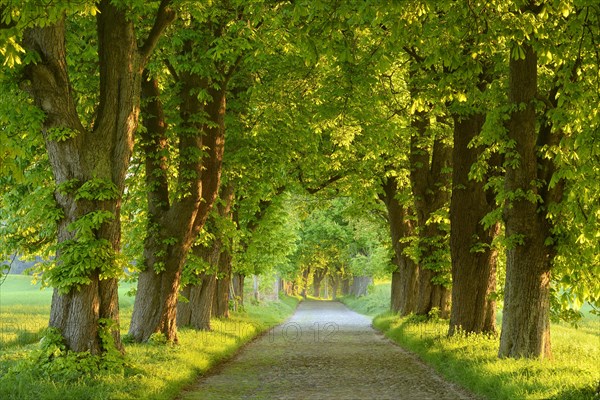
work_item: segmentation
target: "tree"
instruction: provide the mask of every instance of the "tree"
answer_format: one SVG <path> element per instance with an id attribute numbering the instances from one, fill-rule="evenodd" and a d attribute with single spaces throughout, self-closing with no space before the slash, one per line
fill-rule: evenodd
<path id="1" fill-rule="evenodd" d="M 137 341 L 147 341 L 153 333 L 162 333 L 170 341 L 177 342 L 176 320 L 177 300 L 182 270 L 187 255 L 198 233 L 205 223 L 216 199 L 220 184 L 225 135 L 225 112 L 228 83 L 241 57 L 238 50 L 233 58 L 209 55 L 218 52 L 223 43 L 227 24 L 232 18 L 231 11 L 222 12 L 216 9 L 205 19 L 199 14 L 207 11 L 195 9 L 181 24 L 191 26 L 195 34 L 172 38 L 182 46 L 177 62 L 166 62 L 170 75 L 179 91 L 178 103 L 179 115 L 173 119 L 180 122 L 177 128 L 178 179 L 172 194 L 169 187 L 168 168 L 165 152 L 169 152 L 166 134 L 167 121 L 162 109 L 158 79 L 149 78 L 142 83 L 147 100 L 144 124 L 146 129 L 143 145 L 145 149 L 149 215 L 148 228 L 144 250 L 144 265 L 139 275 L 137 292 L 129 334 Z M 200 46 L 208 37 L 211 41 L 206 48 Z"/>
<path id="2" fill-rule="evenodd" d="M 88 351 L 95 355 L 113 346 L 121 349 L 118 325 L 117 278 L 120 273 L 117 257 L 120 245 L 120 205 L 139 112 L 140 86 L 142 71 L 163 32 L 175 16 L 169 1 L 162 1 L 154 14 L 154 23 L 147 37 L 139 47 L 133 22 L 135 18 L 130 7 L 101 0 L 97 5 L 96 23 L 94 39 L 98 47 L 91 64 L 99 79 L 92 113 L 82 113 L 77 106 L 78 96 L 72 85 L 74 81 L 66 48 L 69 23 L 78 19 L 77 11 L 82 11 L 88 20 L 96 11 L 94 5 L 83 3 L 80 10 L 69 10 L 69 2 L 53 6 L 48 17 L 41 16 L 32 2 L 28 2 L 20 9 L 2 5 L 3 20 L 11 23 L 14 36 L 20 40 L 26 53 L 23 77 L 27 82 L 25 89 L 44 114 L 42 132 L 56 187 L 55 198 L 63 214 L 58 223 L 56 260 L 45 272 L 45 277 L 54 288 L 49 326 L 60 330 L 68 349 L 79 352 Z M 103 341 L 102 329 L 110 331 L 111 341 Z M 25 25 L 31 18 L 35 22 L 33 27 Z"/>

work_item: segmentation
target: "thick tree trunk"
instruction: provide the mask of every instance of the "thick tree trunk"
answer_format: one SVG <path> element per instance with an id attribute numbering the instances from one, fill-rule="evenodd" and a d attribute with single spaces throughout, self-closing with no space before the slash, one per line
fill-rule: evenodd
<path id="1" fill-rule="evenodd" d="M 96 119 L 92 130 L 84 128 L 76 109 L 68 74 L 65 45 L 65 17 L 42 28 L 33 28 L 25 30 L 23 44 L 27 50 L 39 56 L 39 61 L 26 65 L 25 76 L 30 85 L 26 88 L 45 115 L 43 130 L 48 155 L 56 185 L 69 184 L 54 197 L 65 214 L 58 227 L 57 268 L 84 269 L 80 278 L 89 282 L 80 286 L 62 286 L 64 282 L 54 281 L 62 290 L 54 290 L 49 325 L 60 330 L 68 350 L 98 354 L 113 346 L 122 350 L 118 325 L 119 321 L 117 279 L 109 277 L 116 269 L 114 256 L 100 259 L 96 255 L 84 254 L 76 247 L 85 239 L 84 248 L 109 246 L 109 252 L 116 253 L 120 251 L 120 209 L 125 177 L 133 147 L 133 135 L 137 128 L 139 109 L 141 72 L 163 30 L 175 16 L 166 7 L 160 8 L 154 29 L 142 48 L 138 49 L 133 23 L 125 11 L 105 0 L 98 3 L 97 27 L 99 76 L 100 80 Z M 113 217 L 92 229 L 92 238 L 81 239 L 69 226 L 74 222 L 98 212 L 109 212 Z M 77 190 L 94 180 L 105 188 L 101 200 L 93 198 L 98 194 L 87 188 L 85 196 L 77 195 Z M 112 343 L 102 343 L 99 333 L 100 320 L 111 320 Z M 68 139 L 58 140 L 52 135 L 56 130 L 69 132 Z M 79 252 L 76 257 L 65 255 L 74 252 Z M 106 190 L 113 193 L 106 199 Z"/>
<path id="2" fill-rule="evenodd" d="M 480 133 L 485 121 L 485 114 L 474 114 L 463 118 L 454 116 L 453 186 L 450 209 L 451 233 L 452 281 L 453 288 L 449 335 L 454 334 L 458 330 L 469 333 L 496 333 L 496 302 L 491 296 L 496 289 L 496 273 L 497 251 L 491 248 L 492 241 L 498 233 L 499 226 L 497 224 L 486 230 L 480 221 L 493 209 L 494 201 L 492 195 L 485 190 L 486 181 L 477 181 L 469 179 L 469 172 L 481 151 L 476 148 L 468 148 L 471 141 Z"/>
<path id="3" fill-rule="evenodd" d="M 391 287 L 390 310 L 395 313 L 399 313 L 403 310 L 402 303 L 402 295 L 401 297 L 402 289 L 402 283 L 401 274 L 397 265 L 397 261 L 393 261 L 397 268 L 392 272 Z"/>
<path id="4" fill-rule="evenodd" d="M 437 309 L 441 318 L 448 318 L 450 314 L 450 305 L 451 295 L 450 290 L 443 285 L 434 283 L 437 274 L 430 269 L 422 268 L 419 273 L 418 290 L 418 295 L 416 309 L 415 313 L 421 315 L 428 315 L 435 309 Z"/>
<path id="5" fill-rule="evenodd" d="M 216 287 L 216 276 L 213 274 L 201 274 L 201 283 L 192 288 L 191 299 L 193 310 L 189 325 L 198 330 L 211 330 L 210 320 L 212 315 L 212 309 L 213 299 L 215 295 Z"/>
<path id="6" fill-rule="evenodd" d="M 320 298 L 321 286 L 321 281 L 313 281 L 313 296 L 317 298 Z"/>
<path id="7" fill-rule="evenodd" d="M 182 288 L 178 302 L 177 307 L 177 323 L 178 327 L 186 326 L 190 324 L 190 321 L 192 313 L 192 305 L 190 301 L 192 287 L 195 285 L 187 285 Z M 181 297 L 185 298 L 187 301 L 182 301 Z"/>
<path id="8" fill-rule="evenodd" d="M 547 358 L 551 357 L 549 314 L 550 306 L 550 271 L 553 258 L 552 248 L 545 245 L 545 241 L 551 236 L 550 225 L 546 219 L 546 211 L 538 209 L 536 201 L 530 200 L 540 193 L 540 189 L 536 188 L 540 166 L 536 151 L 537 140 L 535 103 L 537 94 L 537 56 L 530 44 L 524 44 L 525 59 L 514 60 L 511 56 L 510 63 L 509 98 L 516 108 L 512 113 L 508 124 L 509 138 L 514 141 L 518 167 L 507 167 L 504 190 L 517 195 L 505 205 L 504 216 L 507 237 L 513 244 L 507 251 L 505 298 L 499 353 L 499 357 L 534 357 Z"/>
<path id="9" fill-rule="evenodd" d="M 388 214 L 388 220 L 394 252 L 394 262 L 397 267 L 392 275 L 391 296 L 391 310 L 402 315 L 407 315 L 416 311 L 417 298 L 418 292 L 418 267 L 411 258 L 404 253 L 404 252 L 409 243 L 404 240 L 414 234 L 413 227 L 407 208 L 400 204 L 397 198 L 397 182 L 395 178 L 391 177 L 385 180 L 383 186 L 384 191 L 381 197 L 385 204 Z"/>
<path id="10" fill-rule="evenodd" d="M 420 142 L 427 132 L 427 114 L 418 112 L 414 117 L 412 124 L 417 133 L 411 137 L 410 152 L 410 177 L 418 225 L 419 245 L 421 252 L 419 263 L 417 304 L 415 310 L 416 314 L 427 315 L 434 308 L 438 308 L 441 317 L 448 318 L 450 309 L 450 292 L 443 281 L 446 273 L 440 265 L 439 251 L 446 246 L 443 240 L 444 233 L 438 223 L 430 221 L 430 216 L 445 206 L 449 200 L 449 191 L 450 175 L 447 170 L 451 163 L 451 149 L 439 138 L 435 138 L 431 154 L 422 146 Z"/>
<path id="11" fill-rule="evenodd" d="M 189 300 L 187 303 L 179 302 L 177 306 L 177 324 L 179 327 L 184 326 L 190 326 L 199 330 L 210 330 L 210 319 L 212 315 L 213 301 L 216 289 L 216 274 L 209 272 L 202 272 L 196 278 L 196 284 L 187 285 L 181 292 Z M 192 248 L 194 256 L 205 261 L 210 266 L 210 269 L 216 270 L 221 252 L 221 248 L 218 241 L 214 241 L 210 246 L 196 246 Z"/>

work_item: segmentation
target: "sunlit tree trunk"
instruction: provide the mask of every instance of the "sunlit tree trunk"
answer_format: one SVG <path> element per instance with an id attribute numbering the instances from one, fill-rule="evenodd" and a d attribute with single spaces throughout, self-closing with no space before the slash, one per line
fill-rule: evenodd
<path id="1" fill-rule="evenodd" d="M 98 212 L 109 212 L 113 217 L 93 230 L 95 246 L 107 246 L 116 254 L 120 249 L 120 209 L 125 177 L 133 147 L 133 135 L 137 128 L 140 96 L 140 84 L 143 67 L 164 29 L 174 18 L 174 14 L 161 3 L 154 29 L 142 47 L 138 47 L 132 19 L 123 8 L 105 0 L 98 3 L 97 30 L 99 81 L 100 80 L 96 119 L 92 129 L 86 129 L 80 121 L 70 83 L 65 44 L 66 38 L 65 17 L 42 28 L 30 28 L 24 32 L 23 46 L 30 52 L 37 54 L 39 60 L 26 66 L 25 73 L 27 84 L 23 86 L 32 96 L 36 105 L 45 113 L 43 133 L 55 183 L 59 186 L 68 183 L 70 189 L 56 192 L 55 199 L 65 215 L 58 225 L 58 244 L 57 259 L 58 267 L 70 267 L 64 257 L 80 240 L 70 225 L 74 222 Z M 102 261 L 89 254 L 80 254 L 80 259 L 89 259 L 91 263 L 99 263 L 81 277 L 89 282 L 78 287 L 68 287 L 53 292 L 49 325 L 60 330 L 68 350 L 98 354 L 113 345 L 122 350 L 118 324 L 119 320 L 117 281 L 113 276 L 100 280 L 100 274 L 117 269 L 114 257 Z M 96 199 L 77 196 L 77 190 L 93 180 L 116 190 L 109 198 Z M 106 324 L 112 335 L 113 343 L 102 343 L 99 334 L 102 321 L 113 321 Z M 70 132 L 66 140 L 57 140 L 51 133 L 56 130 Z"/>
<path id="2" fill-rule="evenodd" d="M 394 253 L 394 263 L 396 267 L 392 274 L 391 295 L 391 311 L 406 315 L 416 311 L 418 282 L 418 267 L 411 258 L 403 252 L 409 244 L 402 240 L 413 235 L 413 225 L 406 207 L 400 204 L 397 198 L 397 182 L 395 178 L 391 177 L 385 180 L 383 186 L 384 191 L 381 198 L 386 206 L 388 214 L 388 220 Z"/>
<path id="3" fill-rule="evenodd" d="M 537 132 L 536 104 L 537 98 L 537 54 L 530 44 L 522 44 L 525 58 L 516 60 L 511 56 L 509 74 L 509 99 L 515 106 L 508 123 L 508 138 L 515 143 L 515 155 L 507 155 L 511 162 L 516 159 L 518 164 L 506 167 L 505 190 L 517 195 L 504 205 L 504 219 L 507 237 L 512 244 L 507 251 L 506 277 L 504 307 L 499 353 L 499 357 L 514 357 L 551 358 L 551 351 L 549 318 L 550 312 L 550 275 L 555 249 L 545 241 L 552 237 L 551 225 L 546 216 L 546 210 L 531 199 L 538 195 L 545 206 L 560 199 L 562 192 L 561 184 L 552 189 L 548 187 L 554 168 L 551 160 L 541 161 L 538 156 L 538 146 L 557 144 L 559 138 L 554 137 L 549 125 L 541 124 L 539 136 Z"/>

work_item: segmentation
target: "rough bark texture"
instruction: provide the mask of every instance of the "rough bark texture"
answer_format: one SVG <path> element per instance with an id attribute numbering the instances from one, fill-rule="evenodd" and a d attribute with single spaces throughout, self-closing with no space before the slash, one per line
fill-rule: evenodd
<path id="1" fill-rule="evenodd" d="M 168 2 L 162 3 L 153 29 L 142 48 L 138 49 L 133 24 L 125 12 L 106 0 L 99 2 L 97 20 L 98 62 L 100 81 L 96 118 L 92 129 L 86 129 L 80 121 L 68 75 L 65 45 L 65 18 L 43 28 L 30 28 L 24 34 L 24 47 L 29 51 L 38 53 L 40 61 L 25 68 L 25 76 L 31 85 L 27 88 L 37 105 L 45 114 L 43 133 L 56 185 L 75 180 L 81 185 L 95 178 L 116 185 L 118 197 L 101 201 L 77 199 L 74 191 L 55 193 L 56 201 L 64 212 L 64 218 L 59 222 L 58 231 L 59 248 L 71 241 L 77 240 L 69 225 L 87 214 L 99 211 L 107 211 L 114 215 L 113 219 L 94 231 L 94 239 L 108 242 L 114 252 L 120 249 L 120 208 L 125 176 L 133 146 L 133 136 L 138 124 L 141 73 L 145 63 L 165 27 L 173 20 L 174 14 L 167 8 Z M 115 346 L 122 350 L 118 326 L 119 318 L 117 280 L 112 278 L 100 280 L 100 272 L 114 269 L 109 265 L 99 265 L 87 273 L 90 283 L 78 288 L 72 288 L 64 294 L 54 290 L 49 325 L 61 331 L 68 349 L 79 352 L 88 351 L 93 354 L 100 354 L 110 343 L 101 343 L 98 333 L 100 318 L 117 322 L 111 331 Z M 54 129 L 71 131 L 71 138 L 58 141 L 51 136 Z M 59 250 L 56 255 L 60 266 L 63 253 Z"/>
<path id="2" fill-rule="evenodd" d="M 436 211 L 442 208 L 449 200 L 450 193 L 448 189 L 451 177 L 447 169 L 451 164 L 451 149 L 439 138 L 435 139 L 431 153 L 419 144 L 420 138 L 426 135 L 428 123 L 426 113 L 416 113 L 412 123 L 417 133 L 411 137 L 410 154 L 409 158 L 411 167 L 410 176 L 417 218 L 421 255 L 419 264 L 418 285 L 418 297 L 415 312 L 426 316 L 434 308 L 439 309 L 441 317 L 448 317 L 450 309 L 450 290 L 443 285 L 436 281 L 443 272 L 434 270 L 439 260 L 435 252 L 439 250 L 440 244 L 431 242 L 433 238 L 438 238 L 444 235 L 438 224 L 429 221 L 430 216 Z"/>
<path id="3" fill-rule="evenodd" d="M 391 297 L 391 310 L 405 316 L 416 311 L 418 282 L 419 272 L 418 267 L 411 258 L 407 256 L 404 251 L 409 244 L 402 241 L 402 240 L 414 234 L 412 221 L 410 220 L 408 211 L 405 207 L 401 205 L 397 199 L 397 182 L 395 178 L 391 177 L 386 179 L 383 185 L 384 191 L 382 197 L 388 213 L 388 220 L 394 252 L 394 262 L 396 269 L 392 274 Z"/>
<path id="4" fill-rule="evenodd" d="M 188 285 L 182 290 L 182 295 L 188 299 L 188 302 L 178 302 L 177 309 L 177 323 L 178 327 L 185 326 L 190 326 L 199 330 L 211 330 L 210 319 L 212 315 L 213 301 L 216 289 L 216 274 L 205 272 L 200 274 L 195 278 L 197 283 Z M 221 253 L 221 249 L 218 242 L 214 241 L 210 246 L 195 246 L 191 250 L 195 257 L 204 260 L 206 264 L 213 266 L 217 265 Z"/>
<path id="5" fill-rule="evenodd" d="M 148 231 L 144 247 L 144 270 L 139 274 L 138 287 L 129 334 L 138 342 L 146 341 L 153 333 L 163 333 L 169 341 L 177 342 L 176 316 L 177 312 L 177 299 L 182 269 L 187 255 L 199 231 L 203 226 L 216 199 L 220 182 L 224 140 L 224 122 L 226 82 L 221 82 L 217 90 L 208 80 L 191 73 L 181 73 L 179 77 L 181 88 L 181 101 L 180 110 L 183 132 L 179 139 L 179 155 L 188 155 L 199 150 L 204 151 L 204 156 L 195 158 L 188 156 L 180 158 L 178 188 L 189 193 L 170 203 L 166 168 L 163 161 L 157 156 L 166 145 L 166 123 L 161 108 L 158 83 L 153 79 L 143 81 L 143 92 L 147 99 L 144 123 L 146 130 L 143 138 L 146 157 L 146 177 L 148 189 L 149 220 Z M 205 104 L 194 94 L 200 89 L 206 89 L 212 99 Z M 209 123 L 199 123 L 197 116 L 202 113 L 207 113 Z"/>
<path id="6" fill-rule="evenodd" d="M 468 147 L 470 142 L 480 133 L 485 121 L 485 114 L 475 114 L 462 118 L 454 116 L 453 177 L 453 187 L 450 208 L 451 233 L 450 242 L 452 261 L 452 302 L 449 335 L 459 330 L 469 333 L 496 333 L 496 301 L 489 296 L 496 290 L 496 273 L 497 251 L 490 248 L 499 228 L 497 224 L 487 229 L 480 223 L 484 216 L 493 210 L 494 204 L 493 195 L 485 190 L 485 181 L 476 181 L 468 179 L 470 168 L 477 160 L 480 150 Z"/>
<path id="7" fill-rule="evenodd" d="M 551 357 L 549 314 L 550 269 L 554 254 L 552 248 L 545 245 L 545 240 L 551 236 L 551 227 L 544 210 L 535 202 L 524 196 L 518 196 L 505 205 L 504 218 L 506 229 L 506 237 L 520 240 L 507 250 L 505 301 L 499 352 L 499 357 L 534 357 L 547 358 Z M 521 191 L 526 194 L 540 195 L 545 204 L 558 200 L 560 190 L 548 190 L 547 184 L 552 173 L 553 168 L 551 163 L 540 163 L 537 154 L 537 140 L 548 141 L 551 135 L 547 126 L 542 127 L 542 134 L 538 137 L 536 130 L 536 120 L 535 101 L 537 94 L 537 55 L 530 45 L 524 43 L 525 59 L 510 60 L 509 99 L 517 109 L 512 112 L 508 125 L 509 137 L 515 144 L 515 156 L 518 160 L 518 167 L 507 167 L 505 182 L 505 191 L 510 192 Z M 540 189 L 534 185 L 539 179 L 546 180 Z"/>

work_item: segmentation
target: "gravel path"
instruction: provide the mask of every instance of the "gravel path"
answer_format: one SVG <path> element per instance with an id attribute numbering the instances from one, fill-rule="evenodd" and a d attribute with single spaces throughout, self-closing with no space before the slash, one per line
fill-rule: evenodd
<path id="1" fill-rule="evenodd" d="M 415 357 L 390 341 L 371 327 L 369 318 L 351 311 L 341 303 L 322 301 L 303 301 L 293 316 L 286 322 L 247 346 L 233 359 L 218 367 L 207 376 L 201 378 L 198 384 L 183 393 L 180 399 L 341 399 L 476 399 L 473 395 L 445 381 Z"/>

